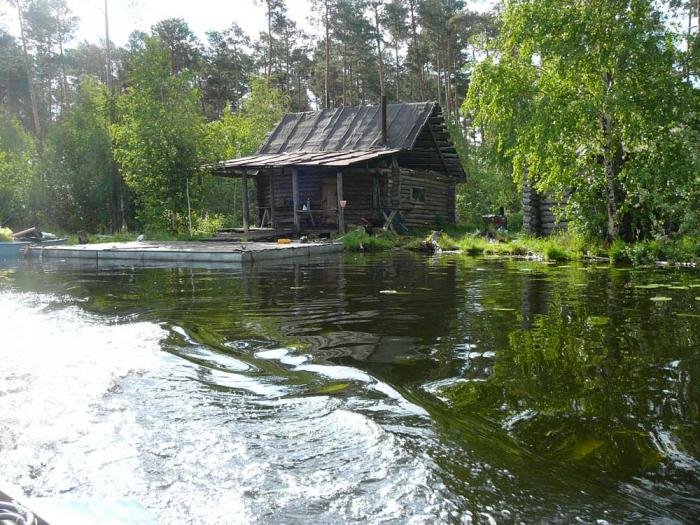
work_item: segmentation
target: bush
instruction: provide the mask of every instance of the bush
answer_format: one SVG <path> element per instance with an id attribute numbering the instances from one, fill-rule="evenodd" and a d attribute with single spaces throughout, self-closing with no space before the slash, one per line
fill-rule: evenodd
<path id="1" fill-rule="evenodd" d="M 13 240 L 12 233 L 13 233 L 11 229 L 7 228 L 0 227 L 0 241 L 11 241 Z"/>
<path id="2" fill-rule="evenodd" d="M 636 264 L 651 264 L 657 261 L 680 262 L 692 262 L 700 259 L 700 241 L 692 236 L 688 236 L 677 240 L 661 239 L 655 239 L 637 242 L 637 243 L 628 247 L 629 259 Z"/>
<path id="3" fill-rule="evenodd" d="M 224 227 L 225 223 L 225 218 L 223 214 L 208 214 L 200 215 L 193 212 L 193 235 L 210 236 L 214 235 L 216 231 Z"/>
<path id="4" fill-rule="evenodd" d="M 620 239 L 615 239 L 610 247 L 608 251 L 608 256 L 611 263 L 616 264 L 623 264 L 632 262 L 628 250 L 627 245 Z"/>
<path id="5" fill-rule="evenodd" d="M 576 257 L 570 252 L 568 251 L 564 247 L 560 245 L 555 241 L 549 241 L 545 243 L 544 251 L 543 255 L 546 260 L 563 261 L 571 260 Z"/>
<path id="6" fill-rule="evenodd" d="M 521 232 L 523 227 L 523 214 L 520 212 L 516 213 L 508 214 L 508 228 L 507 228 L 509 232 L 514 233 Z"/>

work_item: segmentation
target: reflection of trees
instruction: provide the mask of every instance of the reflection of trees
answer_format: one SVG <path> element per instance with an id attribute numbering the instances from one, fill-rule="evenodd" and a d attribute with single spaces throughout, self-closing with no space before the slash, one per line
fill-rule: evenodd
<path id="1" fill-rule="evenodd" d="M 509 332 L 507 343 L 496 349 L 496 357 L 491 376 L 487 381 L 460 383 L 447 393 L 459 411 L 473 415 L 478 414 L 499 423 L 519 441 L 537 453 L 562 461 L 576 461 L 619 472 L 638 472 L 676 461 L 659 441 L 659 435 L 670 432 L 679 449 L 691 458 L 700 457 L 697 436 L 697 388 L 690 376 L 698 377 L 697 357 L 669 367 L 670 362 L 700 345 L 700 333 L 697 326 L 685 331 L 681 340 L 670 341 L 661 334 L 679 333 L 679 328 L 668 313 L 655 311 L 653 305 L 642 305 L 639 312 L 625 311 L 624 284 L 616 275 L 591 282 L 577 293 L 564 281 L 550 287 L 547 311 Z M 528 298 L 521 303 L 529 308 L 533 302 Z M 524 296 L 533 287 L 523 287 Z M 539 287 L 535 295 L 542 296 Z"/>

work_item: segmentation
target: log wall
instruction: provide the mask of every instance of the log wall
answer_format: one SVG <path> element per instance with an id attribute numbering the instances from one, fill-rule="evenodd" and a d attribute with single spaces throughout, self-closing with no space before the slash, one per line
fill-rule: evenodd
<path id="1" fill-rule="evenodd" d="M 343 170 L 343 196 L 347 203 L 344 215 L 347 228 L 367 222 L 382 222 L 382 211 L 397 208 L 404 209 L 402 222 L 409 227 L 431 228 L 437 223 L 455 223 L 455 178 L 441 173 L 414 170 L 394 164 L 392 168 Z M 258 223 L 262 214 L 261 209 L 270 207 L 270 185 L 274 183 L 275 211 L 275 221 L 278 226 L 288 226 L 293 223 L 292 186 L 292 176 L 291 169 L 262 170 L 255 178 L 258 211 L 256 215 Z M 337 170 L 299 168 L 299 194 L 301 207 L 310 199 L 312 210 L 322 209 L 323 187 L 325 182 L 335 185 Z M 337 225 L 336 209 L 333 203 L 332 209 L 324 219 L 327 225 Z M 412 199 L 413 187 L 422 188 L 425 192 L 424 203 Z M 379 195 L 373 197 L 377 186 Z"/>
<path id="2" fill-rule="evenodd" d="M 286 226 L 293 223 L 293 208 L 292 175 L 291 169 L 264 170 L 256 177 L 257 203 L 258 208 L 269 208 L 271 200 L 270 184 L 274 184 L 275 210 L 275 220 L 278 225 Z M 374 215 L 372 204 L 373 184 L 372 175 L 353 170 L 343 172 L 343 198 L 348 202 L 344 213 L 346 225 L 361 224 L 361 217 L 371 221 Z M 299 168 L 299 189 L 300 207 L 310 200 L 312 210 L 319 210 L 323 208 L 323 189 L 324 181 L 330 186 L 335 187 L 337 174 L 335 170 L 320 170 Z M 337 203 L 331 203 L 329 213 L 322 219 L 328 224 L 333 225 L 337 224 Z M 386 192 L 385 188 L 382 193 Z"/>
<path id="3" fill-rule="evenodd" d="M 403 222 L 407 227 L 430 228 L 435 227 L 438 223 L 451 224 L 455 222 L 455 181 L 453 177 L 433 173 L 418 171 L 402 168 L 399 172 L 399 184 L 394 184 L 400 200 L 399 208 L 410 210 L 403 213 Z M 412 188 L 422 188 L 425 192 L 425 198 L 423 202 L 416 201 L 412 197 Z"/>
<path id="4" fill-rule="evenodd" d="M 558 202 L 547 194 L 543 194 L 538 192 L 528 184 L 527 175 L 523 179 L 522 195 L 523 213 L 523 228 L 526 233 L 533 235 L 544 236 L 548 236 L 558 232 L 566 230 L 568 223 L 566 218 L 557 219 L 556 215 L 554 212 Z"/>

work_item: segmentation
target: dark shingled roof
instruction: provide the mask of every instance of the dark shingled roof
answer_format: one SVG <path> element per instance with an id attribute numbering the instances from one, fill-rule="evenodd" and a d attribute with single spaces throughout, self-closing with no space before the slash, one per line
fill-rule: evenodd
<path id="1" fill-rule="evenodd" d="M 381 144 L 381 106 L 342 107 L 314 112 L 292 113 L 286 115 L 260 149 L 259 154 L 266 154 L 300 152 L 347 152 L 361 150 L 371 150 L 381 148 L 411 150 L 418 135 L 436 106 L 434 102 L 414 103 L 391 104 L 387 105 L 387 144 Z"/>
<path id="2" fill-rule="evenodd" d="M 443 130 L 434 132 L 431 128 L 431 121 L 436 119 L 442 121 L 442 112 L 436 102 L 387 104 L 387 144 L 382 144 L 381 129 L 381 106 L 342 107 L 312 112 L 288 113 L 269 136 L 256 155 L 220 162 L 214 169 L 215 174 L 231 176 L 246 170 L 281 168 L 292 166 L 317 167 L 345 167 L 416 149 L 423 158 L 432 151 L 446 171 L 461 181 L 466 177 L 442 122 Z M 428 131 L 435 146 L 415 145 L 418 138 L 425 139 L 424 129 Z M 437 140 L 435 133 L 442 134 Z"/>

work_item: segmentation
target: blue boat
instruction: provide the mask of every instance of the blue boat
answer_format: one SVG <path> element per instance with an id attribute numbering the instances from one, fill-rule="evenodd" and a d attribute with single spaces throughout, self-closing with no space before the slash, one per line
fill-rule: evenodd
<path id="1" fill-rule="evenodd" d="M 32 243 L 28 242 L 16 241 L 0 241 L 0 260 L 3 259 L 14 258 L 19 257 L 23 255 L 25 251 Z"/>
<path id="2" fill-rule="evenodd" d="M 29 246 L 42 246 L 65 245 L 69 241 L 64 237 L 63 239 L 50 239 L 32 242 L 26 241 L 0 241 L 0 260 L 21 257 L 26 253 Z"/>

